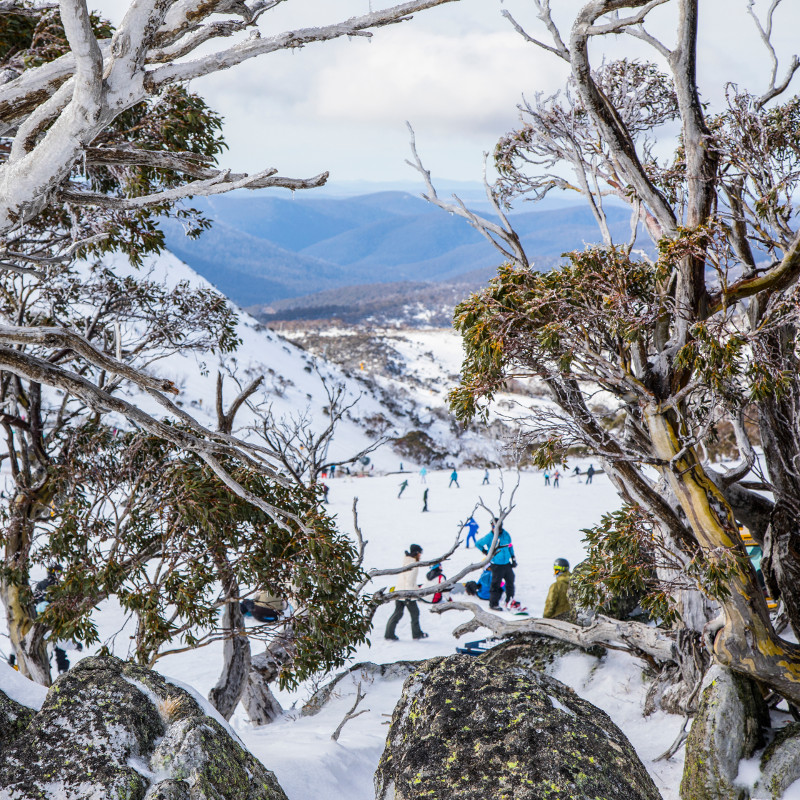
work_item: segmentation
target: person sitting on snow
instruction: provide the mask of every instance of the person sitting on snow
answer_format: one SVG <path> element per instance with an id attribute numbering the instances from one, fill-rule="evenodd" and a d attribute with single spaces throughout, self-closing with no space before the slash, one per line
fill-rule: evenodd
<path id="1" fill-rule="evenodd" d="M 254 599 L 250 598 L 241 601 L 240 606 L 241 610 L 244 615 L 250 615 L 259 622 L 264 623 L 275 622 L 284 617 L 288 606 L 287 601 L 282 597 L 267 591 L 261 591 L 256 594 Z"/>
<path id="2" fill-rule="evenodd" d="M 468 581 L 465 586 L 467 594 L 471 596 L 477 596 L 479 599 L 486 600 L 490 599 L 490 590 L 492 578 L 492 570 L 486 569 L 481 575 L 478 581 Z"/>
<path id="3" fill-rule="evenodd" d="M 572 606 L 568 594 L 569 582 L 571 575 L 569 562 L 563 558 L 557 558 L 554 563 L 554 574 L 556 579 L 549 589 L 543 614 L 543 618 L 558 618 L 572 611 Z"/>

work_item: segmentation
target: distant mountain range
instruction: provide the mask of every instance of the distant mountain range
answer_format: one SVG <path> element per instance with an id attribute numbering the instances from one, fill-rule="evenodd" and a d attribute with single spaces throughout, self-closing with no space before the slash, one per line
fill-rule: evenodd
<path id="1" fill-rule="evenodd" d="M 178 223 L 169 220 L 163 225 L 169 249 L 243 308 L 262 307 L 316 293 L 363 285 L 441 282 L 462 285 L 467 274 L 474 273 L 466 282 L 473 284 L 479 273 L 483 282 L 500 260 L 500 254 L 462 218 L 450 215 L 407 192 L 389 191 L 360 196 L 339 198 L 298 194 L 293 197 L 234 195 L 193 199 L 192 204 L 213 220 L 213 227 L 196 240 L 187 239 Z M 596 223 L 585 205 L 511 214 L 512 222 L 540 268 L 550 268 L 565 250 L 578 249 L 599 239 Z M 629 214 L 625 208 L 610 206 L 607 211 L 613 234 L 622 242 L 628 238 Z M 322 304 L 341 296 L 318 297 Z"/>

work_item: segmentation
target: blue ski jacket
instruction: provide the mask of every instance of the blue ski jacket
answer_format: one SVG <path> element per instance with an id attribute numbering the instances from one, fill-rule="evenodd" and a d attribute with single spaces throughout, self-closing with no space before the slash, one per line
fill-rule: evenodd
<path id="1" fill-rule="evenodd" d="M 510 535 L 504 529 L 500 532 L 497 549 L 491 563 L 499 565 L 508 564 L 515 558 L 512 541 Z M 476 546 L 480 549 L 489 550 L 495 533 L 491 532 L 476 542 Z"/>

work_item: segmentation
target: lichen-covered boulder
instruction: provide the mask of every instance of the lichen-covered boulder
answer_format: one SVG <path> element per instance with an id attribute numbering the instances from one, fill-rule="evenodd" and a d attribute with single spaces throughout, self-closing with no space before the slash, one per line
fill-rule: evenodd
<path id="1" fill-rule="evenodd" d="M 12 699 L 0 690 L 0 759 L 5 748 L 19 738 L 30 722 L 35 713 L 33 709 L 28 708 Z"/>
<path id="2" fill-rule="evenodd" d="M 683 800 L 744 800 L 748 795 L 747 790 L 735 784 L 741 759 L 751 758 L 764 741 L 763 732 L 769 725 L 769 711 L 756 684 L 745 676 L 735 673 L 720 665 L 714 665 L 707 673 L 701 688 L 698 711 L 687 738 L 684 771 L 679 794 Z"/>
<path id="3" fill-rule="evenodd" d="M 22 734 L 4 749 L 0 763 L 0 796 L 14 800 L 67 800 L 111 798 L 118 800 L 193 800 L 287 800 L 274 775 L 244 749 L 220 720 L 208 715 L 192 695 L 156 673 L 112 657 L 96 657 L 84 659 L 52 685 L 40 711 L 31 718 Z"/>
<path id="4" fill-rule="evenodd" d="M 468 655 L 429 660 L 407 679 L 400 702 L 395 709 L 384 752 L 375 775 L 376 800 L 487 800 L 564 800 L 575 798 L 599 798 L 610 800 L 660 800 L 660 795 L 628 740 L 604 712 L 577 696 L 569 687 L 536 671 L 518 667 L 502 668 L 486 664 Z"/>
<path id="5" fill-rule="evenodd" d="M 800 723 L 791 723 L 778 731 L 774 739 L 765 750 L 761 758 L 761 775 L 754 789 L 754 796 L 780 800 L 788 787 L 800 778 Z"/>

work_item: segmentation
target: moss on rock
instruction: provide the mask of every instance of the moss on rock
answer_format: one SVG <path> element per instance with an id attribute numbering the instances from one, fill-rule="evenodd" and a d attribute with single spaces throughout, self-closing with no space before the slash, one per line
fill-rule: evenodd
<path id="1" fill-rule="evenodd" d="M 782 797 L 787 788 L 800 778 L 800 723 L 792 723 L 780 729 L 773 740 L 765 750 L 761 758 L 761 776 L 756 788 L 758 794 L 777 800 Z"/>
<path id="2" fill-rule="evenodd" d="M 538 672 L 520 667 L 498 667 L 466 655 L 428 661 L 407 679 L 401 699 L 394 713 L 385 749 L 375 776 L 377 800 L 479 800 L 490 797 L 502 800 L 565 800 L 573 798 L 660 800 L 659 793 L 627 739 L 604 712 L 577 696 L 570 688 Z"/>
<path id="3" fill-rule="evenodd" d="M 41 711 L 34 716 L 25 730 L 5 751 L 0 770 L 0 794 L 20 800 L 72 797 L 100 797 L 118 800 L 149 800 L 277 800 L 287 800 L 274 775 L 241 746 L 220 723 L 206 714 L 196 700 L 186 691 L 167 682 L 160 674 L 112 657 L 83 659 L 51 687 Z M 155 774 L 160 782 L 152 786 Z"/>

